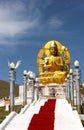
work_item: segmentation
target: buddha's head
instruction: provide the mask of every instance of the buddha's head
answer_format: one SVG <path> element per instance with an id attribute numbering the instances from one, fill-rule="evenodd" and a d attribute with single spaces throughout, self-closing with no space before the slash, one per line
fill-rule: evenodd
<path id="1" fill-rule="evenodd" d="M 57 45 L 55 41 L 52 41 L 50 45 L 50 51 L 51 55 L 56 56 L 58 56 L 58 50 Z"/>

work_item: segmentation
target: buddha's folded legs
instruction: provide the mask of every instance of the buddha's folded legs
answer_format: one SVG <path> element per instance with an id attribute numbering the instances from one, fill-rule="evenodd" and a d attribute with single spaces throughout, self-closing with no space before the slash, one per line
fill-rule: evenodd
<path id="1" fill-rule="evenodd" d="M 66 73 L 64 72 L 58 71 L 60 72 L 56 71 L 58 72 L 46 72 L 41 74 L 40 77 L 40 83 L 46 84 L 51 83 L 63 84 L 65 80 L 66 76 Z"/>

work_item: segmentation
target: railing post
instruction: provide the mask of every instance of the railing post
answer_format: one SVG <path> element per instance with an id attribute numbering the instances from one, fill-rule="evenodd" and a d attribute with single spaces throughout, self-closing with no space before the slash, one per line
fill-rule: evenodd
<path id="1" fill-rule="evenodd" d="M 31 91 L 32 99 L 32 103 L 34 100 L 34 79 L 32 78 L 30 82 L 31 82 Z"/>
<path id="2" fill-rule="evenodd" d="M 34 81 L 35 77 L 35 73 L 34 73 L 31 71 L 28 72 L 29 78 L 30 81 L 29 81 L 31 85 L 31 90 L 32 102 L 34 101 L 34 83 L 35 79 Z"/>
<path id="3" fill-rule="evenodd" d="M 10 86 L 10 111 L 14 111 L 14 89 L 15 81 L 16 73 L 14 69 L 10 69 L 9 74 Z"/>
<path id="4" fill-rule="evenodd" d="M 40 78 L 36 77 L 36 81 L 37 93 L 37 101 L 39 98 L 39 79 Z"/>
<path id="5" fill-rule="evenodd" d="M 73 109 L 74 106 L 74 92 L 73 79 L 73 71 L 74 70 L 70 69 L 69 78 L 70 83 L 70 87 L 71 99 L 71 105 Z"/>
<path id="6" fill-rule="evenodd" d="M 80 62 L 76 61 L 74 63 L 75 68 L 74 71 L 74 75 L 75 81 L 76 89 L 77 103 L 77 110 L 80 115 L 81 112 L 81 103 L 80 90 L 80 81 L 81 73 L 79 67 L 79 63 Z"/>
<path id="7" fill-rule="evenodd" d="M 69 74 L 67 75 L 66 86 L 66 92 L 67 90 L 66 94 L 67 92 L 67 99 L 69 104 L 70 102 L 70 91 L 69 78 Z"/>
<path id="8" fill-rule="evenodd" d="M 27 72 L 28 71 L 24 70 L 23 75 L 23 105 L 24 107 L 27 103 Z"/>

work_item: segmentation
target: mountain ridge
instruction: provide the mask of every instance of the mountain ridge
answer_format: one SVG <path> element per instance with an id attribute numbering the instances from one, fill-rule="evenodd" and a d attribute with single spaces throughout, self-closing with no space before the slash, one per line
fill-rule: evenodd
<path id="1" fill-rule="evenodd" d="M 5 80 L 0 80 L 0 99 L 3 98 L 11 96 L 10 95 L 10 82 L 4 81 Z M 19 85 L 17 84 L 15 84 L 15 88 L 13 89 L 15 89 L 15 93 L 14 94 L 16 97 L 19 96 Z"/>

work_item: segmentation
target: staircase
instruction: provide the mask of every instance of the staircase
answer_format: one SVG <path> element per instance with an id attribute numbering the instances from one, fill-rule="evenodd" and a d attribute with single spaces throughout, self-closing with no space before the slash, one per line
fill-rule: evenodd
<path id="1" fill-rule="evenodd" d="M 41 106 L 40 110 L 38 114 L 34 114 L 29 125 L 28 130 L 53 130 L 54 128 L 54 116 L 55 104 L 56 100 L 54 99 L 49 99 L 49 100 L 45 102 L 44 106 Z"/>
<path id="2" fill-rule="evenodd" d="M 31 105 L 27 105 L 23 108 L 19 114 L 17 114 L 13 112 L 11 113 L 13 113 L 11 117 L 11 121 L 10 118 L 10 114 L 8 118 L 7 116 L 6 118 L 0 125 L 0 130 L 27 130 L 29 124 L 33 115 L 38 113 L 40 109 L 41 106 L 44 105 L 44 104 L 46 100 L 47 99 L 45 99 L 41 100 L 39 102 L 39 99 L 36 103 L 35 100 Z"/>
<path id="3" fill-rule="evenodd" d="M 66 99 L 57 99 L 55 104 L 54 105 L 55 107 L 53 107 L 52 102 L 52 100 L 55 101 L 52 99 L 51 99 L 48 105 L 48 99 L 41 99 L 37 101 L 34 101 L 31 105 L 27 105 L 23 108 L 19 114 L 18 114 L 14 112 L 13 113 L 10 117 L 10 115 L 7 117 L 6 118 L 0 125 L 0 130 L 43 130 L 41 129 L 46 130 L 84 130 L 83 126 L 82 125 L 78 114 L 76 110 L 72 110 L 71 106 L 67 101 Z M 34 128 L 34 124 L 35 125 L 39 123 L 37 122 L 42 123 L 40 128 L 36 127 L 37 129 Z M 53 128 L 49 127 L 51 123 L 52 122 L 53 123 L 52 127 Z M 30 124 L 31 126 L 33 123 L 33 127 L 31 127 L 33 129 L 30 129 Z M 43 126 L 44 124 L 48 127 L 45 128 Z M 37 123 L 32 122 L 34 119 L 36 122 Z M 41 114 L 39 117 L 39 113 Z M 36 116 L 37 120 L 35 118 Z M 53 109 L 54 108 L 55 108 L 55 110 Z M 54 123 L 53 121 L 54 118 Z M 53 114 L 54 112 L 54 116 Z M 49 129 L 47 128 L 51 128 Z M 44 107 L 45 106 L 47 107 Z M 51 118 L 51 121 L 50 120 Z M 43 122 L 44 120 L 44 123 Z"/>
<path id="4" fill-rule="evenodd" d="M 56 103 L 55 116 L 54 126 L 54 130 L 84 130 L 84 129 L 81 123 L 79 116 L 77 112 L 77 110 L 72 110 L 71 104 L 68 103 L 66 99 L 58 99 Z"/>

